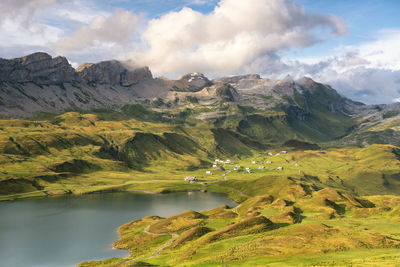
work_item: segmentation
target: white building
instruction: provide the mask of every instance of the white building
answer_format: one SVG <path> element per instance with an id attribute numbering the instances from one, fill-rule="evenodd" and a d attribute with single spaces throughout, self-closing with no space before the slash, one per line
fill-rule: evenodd
<path id="1" fill-rule="evenodd" d="M 188 182 L 194 182 L 199 180 L 196 178 L 197 177 L 192 176 L 188 176 L 183 179 Z"/>

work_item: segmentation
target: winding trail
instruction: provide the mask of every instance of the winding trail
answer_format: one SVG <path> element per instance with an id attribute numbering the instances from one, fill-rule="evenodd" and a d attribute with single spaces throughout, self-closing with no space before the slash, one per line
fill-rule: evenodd
<path id="1" fill-rule="evenodd" d="M 238 215 L 239 215 L 238 211 L 236 210 L 242 205 L 240 204 L 238 205 L 231 210 Z"/>
<path id="2" fill-rule="evenodd" d="M 151 235 L 157 236 L 170 235 L 171 237 L 171 239 L 161 247 L 155 251 L 155 253 L 151 256 L 143 259 L 151 259 L 158 256 L 160 252 L 170 245 L 172 242 L 176 240 L 179 236 L 177 233 L 172 233 L 168 232 L 164 233 L 158 233 L 150 232 L 149 229 L 154 223 L 147 226 L 146 227 L 143 231 L 145 233 Z M 131 259 L 125 262 L 131 262 L 136 260 L 140 258 L 141 257 L 136 257 L 138 258 Z"/>
<path id="3" fill-rule="evenodd" d="M 156 251 L 153 255 L 146 259 L 150 259 L 156 257 L 161 251 L 167 247 L 175 240 L 180 236 L 176 233 L 154 233 L 149 231 L 149 228 L 152 226 L 150 225 L 149 225 L 143 230 L 146 234 L 159 236 L 164 235 L 171 235 L 172 237 L 169 241 Z"/>

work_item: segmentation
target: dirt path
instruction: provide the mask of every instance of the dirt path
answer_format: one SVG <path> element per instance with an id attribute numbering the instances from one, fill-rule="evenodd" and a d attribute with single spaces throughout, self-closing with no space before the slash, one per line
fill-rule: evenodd
<path id="1" fill-rule="evenodd" d="M 172 233 L 168 232 L 164 233 L 158 233 L 150 232 L 149 229 L 150 228 L 152 224 L 151 224 L 147 226 L 146 227 L 143 231 L 145 233 L 151 235 L 158 236 L 169 235 L 171 236 L 171 240 L 170 238 L 167 243 L 166 243 L 161 247 L 155 251 L 155 253 L 151 256 L 144 259 L 151 259 L 159 255 L 159 253 L 167 247 L 180 236 L 176 233 Z M 127 261 L 127 262 L 131 262 L 136 260 L 140 258 L 141 257 L 139 257 L 132 259 Z"/>
<path id="2" fill-rule="evenodd" d="M 240 204 L 238 205 L 234 208 L 233 209 L 232 211 L 238 215 L 239 215 L 237 211 L 237 209 L 242 205 Z"/>

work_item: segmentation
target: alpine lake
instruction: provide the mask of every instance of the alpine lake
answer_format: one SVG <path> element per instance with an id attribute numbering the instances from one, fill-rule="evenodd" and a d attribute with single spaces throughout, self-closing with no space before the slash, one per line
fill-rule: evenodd
<path id="1" fill-rule="evenodd" d="M 189 192 L 162 194 L 144 194 L 125 192 L 77 195 L 69 195 L 56 197 L 40 198 L 0 202 L 0 266 L 50 266 L 54 267 L 75 266 L 82 261 L 104 259 L 112 257 L 125 257 L 129 255 L 128 251 L 113 249 L 112 244 L 119 237 L 117 229 L 120 225 L 146 216 L 155 215 L 163 217 L 168 217 L 190 209 L 197 211 L 207 210 L 223 204 L 233 207 L 237 204 L 223 195 L 215 193 L 194 191 Z"/>

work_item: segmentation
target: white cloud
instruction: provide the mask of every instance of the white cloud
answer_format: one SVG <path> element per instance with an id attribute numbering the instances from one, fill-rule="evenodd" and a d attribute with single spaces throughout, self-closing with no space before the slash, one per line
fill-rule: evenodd
<path id="1" fill-rule="evenodd" d="M 313 76 L 336 87 L 340 92 L 349 97 L 369 103 L 387 103 L 396 102 L 396 99 L 400 97 L 400 52 L 397 47 L 400 47 L 400 30 L 386 30 L 379 33 L 376 40 L 365 43 L 358 46 L 354 46 L 347 48 L 349 51 L 343 55 L 337 57 L 326 62 L 327 66 Z"/>
<path id="2" fill-rule="evenodd" d="M 323 58 L 286 59 L 281 57 L 286 51 L 311 46 L 316 43 L 346 33 L 346 25 L 339 17 L 314 13 L 307 13 L 304 8 L 290 0 L 221 0 L 211 13 L 205 14 L 186 8 L 171 12 L 149 21 L 142 16 L 129 11 L 119 9 L 112 12 L 101 8 L 95 0 L 3 0 L 0 3 L 0 57 L 17 57 L 40 50 L 54 54 L 58 53 L 66 56 L 76 65 L 85 62 L 92 62 L 114 58 L 132 59 L 137 63 L 149 66 L 154 73 L 173 77 L 185 72 L 203 72 L 211 76 L 217 76 L 250 73 L 258 73 L 271 78 L 277 78 L 290 74 L 297 77 L 307 75 L 318 81 L 330 84 L 341 93 L 353 99 L 369 103 L 388 103 L 400 100 L 400 29 L 385 30 L 376 35 L 376 39 L 359 45 L 340 47 L 334 55 Z M 218 0 L 183 0 L 188 5 L 204 5 L 215 4 Z"/>
<path id="3" fill-rule="evenodd" d="M 361 58 L 365 58 L 369 62 L 368 66 L 374 68 L 381 69 L 385 69 L 400 70 L 400 30 L 390 29 L 380 31 L 375 41 L 369 42 L 353 48 L 358 52 Z"/>
<path id="4" fill-rule="evenodd" d="M 172 12 L 150 21 L 142 36 L 143 40 L 146 44 L 146 49 L 133 53 L 132 57 L 137 61 L 141 61 L 157 73 L 167 74 L 171 75 L 184 72 L 195 71 L 217 74 L 227 74 L 238 73 L 258 58 L 273 52 L 295 47 L 307 47 L 321 40 L 312 32 L 317 29 L 325 29 L 320 32 L 322 36 L 333 35 L 341 35 L 346 33 L 345 23 L 338 17 L 331 15 L 327 16 L 314 13 L 306 13 L 303 7 L 291 1 L 281 0 L 221 0 L 218 6 L 209 14 L 203 14 L 186 7 L 177 12 Z"/>
<path id="5" fill-rule="evenodd" d="M 0 4 L 0 24 L 6 19 L 17 20 L 21 22 L 27 27 L 28 27 L 36 12 L 42 8 L 46 7 L 61 0 L 2 0 Z"/>
<path id="6" fill-rule="evenodd" d="M 329 84 L 339 91 L 342 94 L 352 99 L 364 102 L 370 104 L 387 103 L 396 102 L 400 95 L 400 51 L 396 48 L 400 47 L 400 30 L 384 30 L 377 34 L 375 40 L 363 43 L 357 46 L 342 47 L 337 55 L 320 59 L 316 58 L 304 60 L 282 60 L 278 57 L 268 64 L 269 68 L 263 68 L 262 64 L 268 61 L 262 61 L 251 70 L 258 70 L 266 76 L 281 76 L 287 73 L 297 77 L 304 76 L 308 76 L 318 81 Z"/>
<path id="7" fill-rule="evenodd" d="M 59 53 L 67 53 L 71 51 L 77 51 L 91 47 L 100 47 L 112 49 L 116 47 L 125 47 L 131 45 L 134 35 L 139 25 L 139 21 L 140 17 L 137 15 L 128 11 L 120 9 L 116 9 L 114 13 L 107 17 L 102 15 L 94 18 L 89 25 L 82 26 L 73 33 L 74 34 L 61 39 L 53 45 Z"/>
<path id="8" fill-rule="evenodd" d="M 70 31 L 70 27 L 80 27 L 88 19 L 92 18 L 101 14 L 110 14 L 94 8 L 90 0 L 4 0 L 0 2 L 0 57 L 11 57 L 22 56 L 32 52 L 41 51 L 47 52 L 51 54 L 55 54 L 54 50 L 50 45 L 66 35 Z"/>

